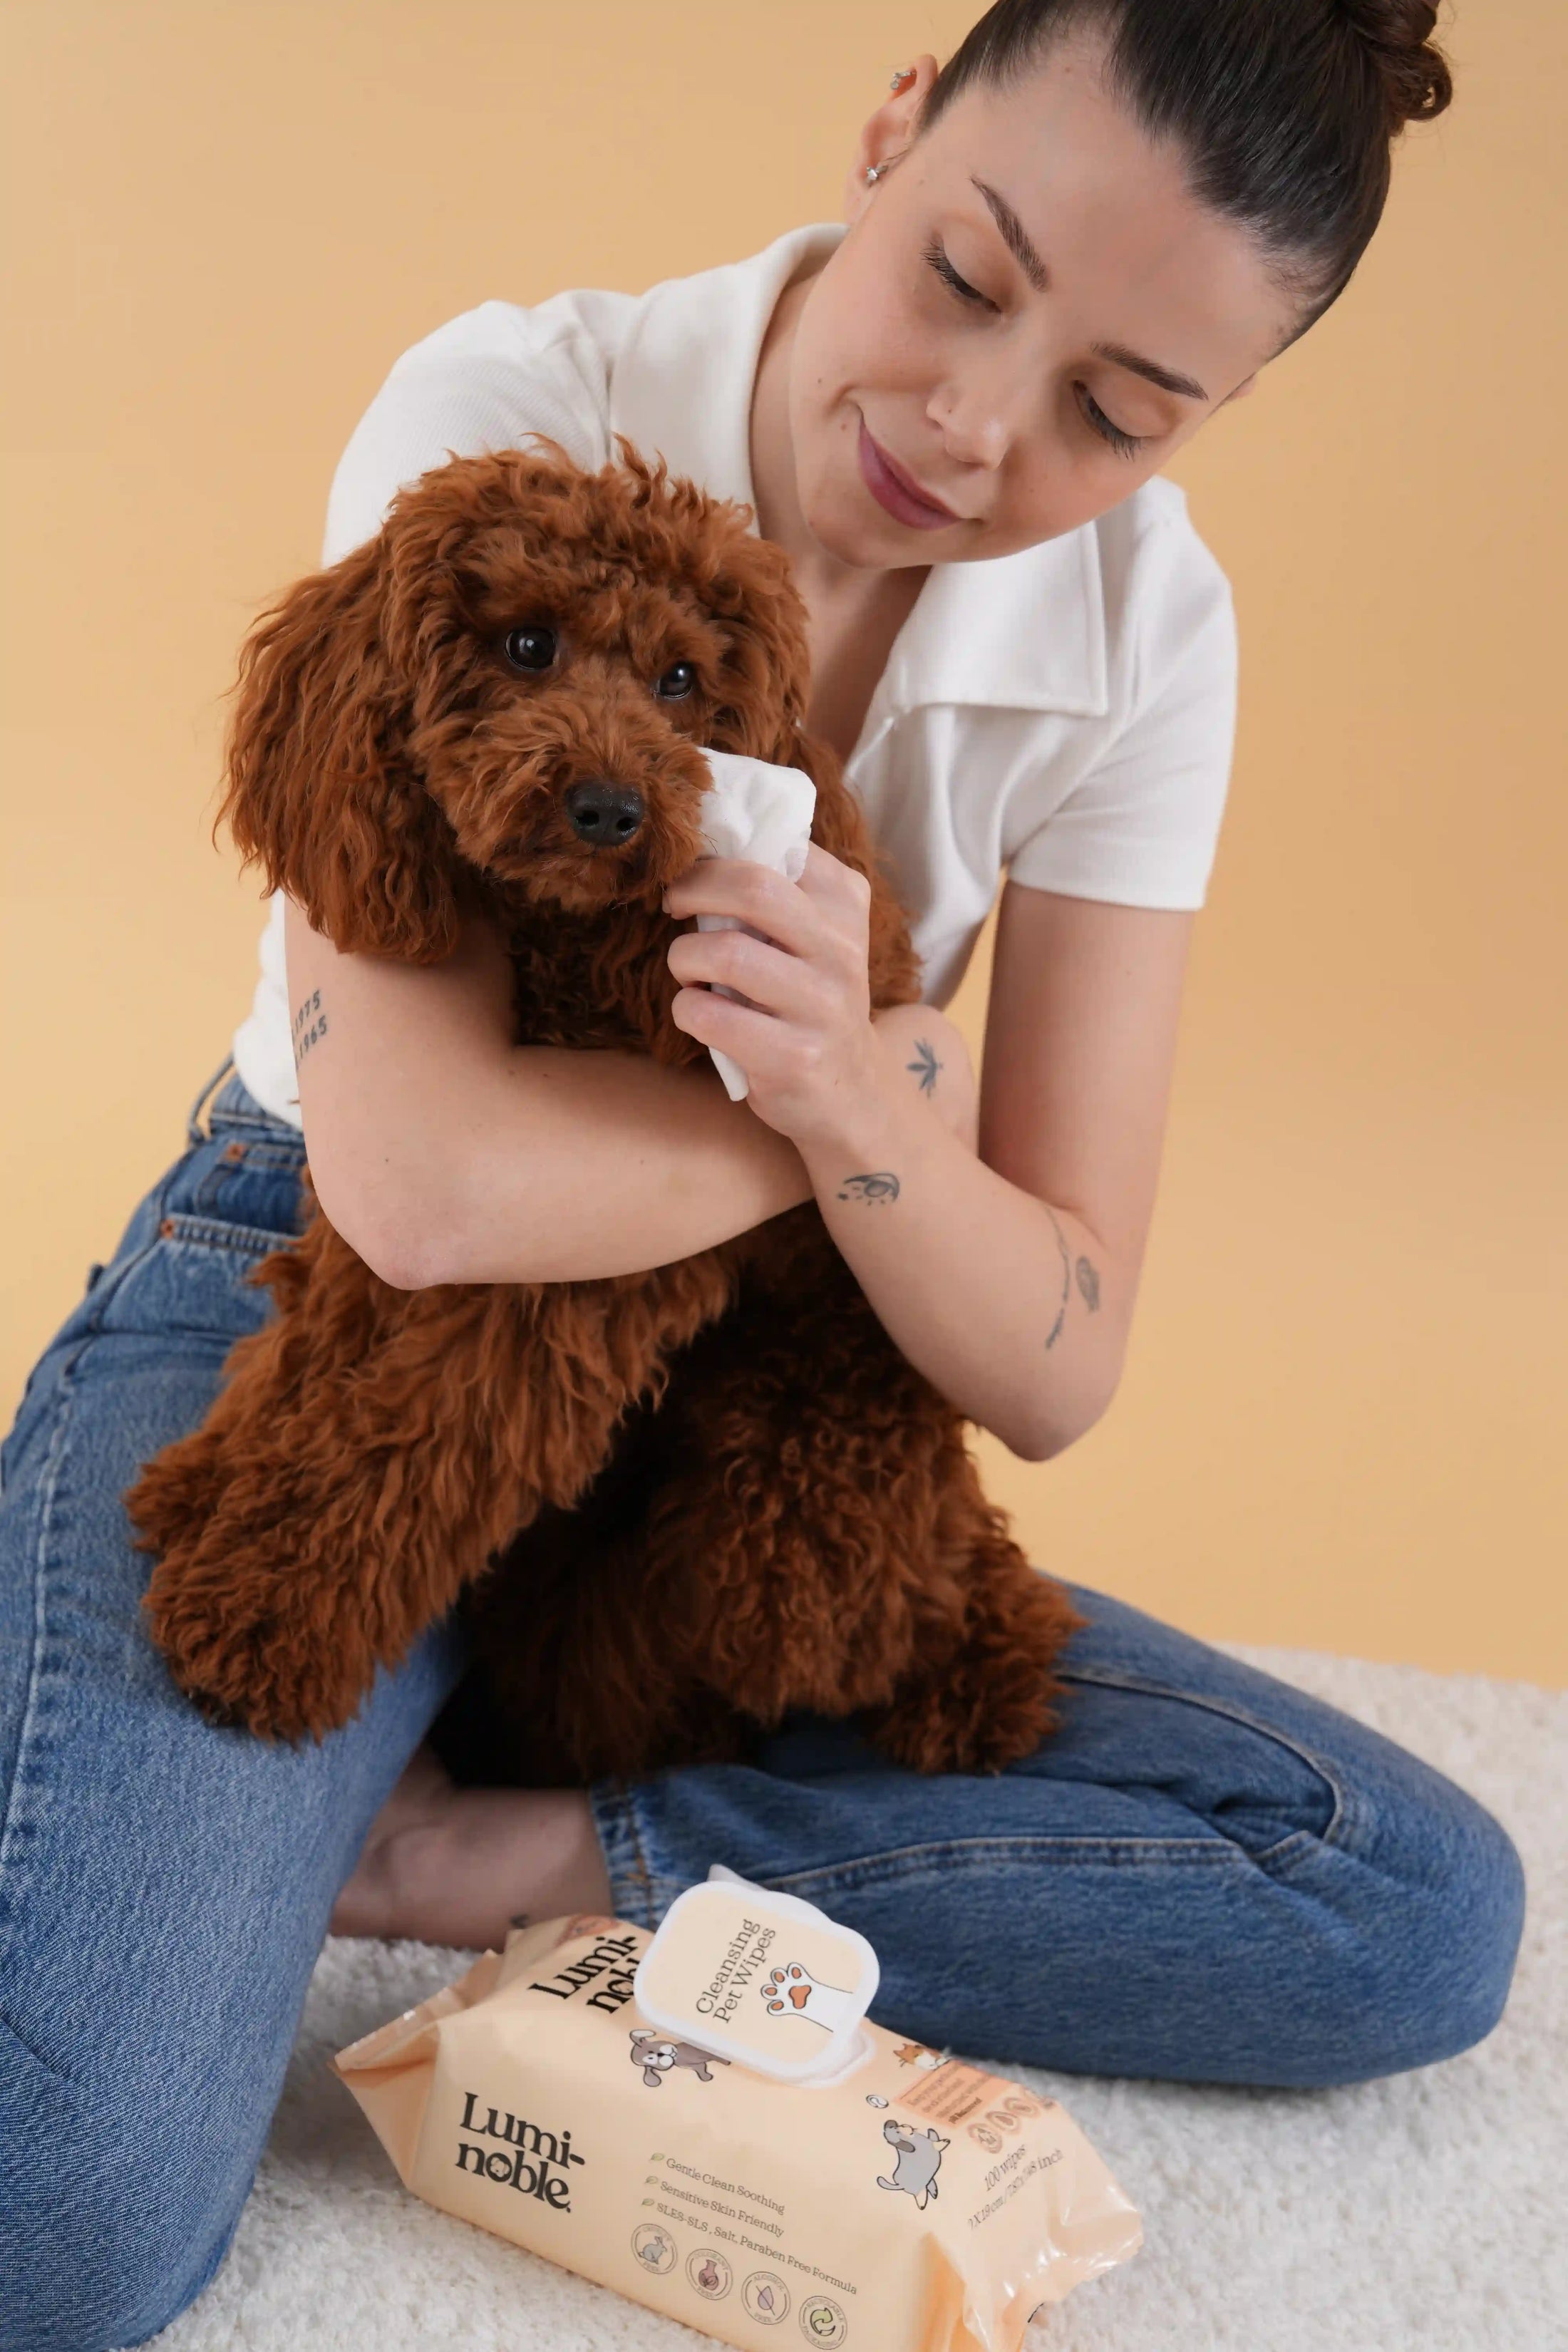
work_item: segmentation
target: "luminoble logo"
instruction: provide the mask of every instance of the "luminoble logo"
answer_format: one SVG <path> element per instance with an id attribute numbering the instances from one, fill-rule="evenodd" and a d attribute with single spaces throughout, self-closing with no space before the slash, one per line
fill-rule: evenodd
<path id="1" fill-rule="evenodd" d="M 456 2167 L 481 2179 L 534 2197 L 555 2210 L 570 2211 L 571 2165 L 584 2166 L 587 2158 L 572 2147 L 570 2131 L 556 2135 L 529 2121 L 490 2105 L 480 2112 L 475 2093 L 467 2093 L 459 2130 L 477 2135 L 473 2141 L 459 2140 Z M 488 2137 L 503 2145 L 487 2149 L 477 2143 Z"/>

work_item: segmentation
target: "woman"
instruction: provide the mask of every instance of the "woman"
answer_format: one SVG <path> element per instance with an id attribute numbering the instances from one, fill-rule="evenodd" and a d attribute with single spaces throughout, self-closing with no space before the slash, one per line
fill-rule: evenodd
<path id="1" fill-rule="evenodd" d="M 137 1614 L 149 1563 L 131 1550 L 120 1497 L 142 1460 L 204 1416 L 230 1343 L 269 1308 L 241 1276 L 295 1222 L 303 1147 L 332 1221 L 394 1284 L 601 1276 L 697 1251 L 811 1196 L 904 1352 L 968 1413 L 1031 1460 L 1058 1454 L 1102 1414 L 1119 1381 L 1153 1197 L 1184 962 L 1214 851 L 1230 755 L 1235 659 L 1227 590 L 1159 468 L 1342 291 L 1382 212 L 1391 132 L 1449 98 L 1426 0 L 1004 0 L 942 71 L 922 56 L 865 124 L 843 227 L 795 231 L 752 260 L 628 297 L 588 292 L 469 312 L 404 356 L 355 434 L 332 487 L 327 561 L 370 535 L 397 485 L 444 457 L 548 430 L 597 463 L 619 429 L 755 511 L 794 559 L 814 633 L 813 727 L 840 749 L 918 928 L 929 1003 L 868 1018 L 864 888 L 820 850 L 795 886 L 743 861 L 707 860 L 674 887 L 673 911 L 740 914 L 764 934 L 682 932 L 669 949 L 680 1024 L 747 1067 L 750 1103 L 732 1106 L 707 1071 L 509 1046 L 501 947 L 479 931 L 427 971 L 339 956 L 289 907 L 275 908 L 256 1010 L 193 1112 L 189 1142 L 38 1363 L 4 1454 L 0 1526 L 0 2340 L 20 2352 L 89 2352 L 145 2339 L 193 2300 L 222 2262 L 265 2139 L 311 1968 L 325 1930 L 495 1942 L 511 1916 L 594 1907 L 649 1923 L 714 1860 L 810 1897 L 872 1937 L 883 1962 L 879 2018 L 931 2042 L 1073 2070 L 1293 2086 L 1348 2083 L 1445 2058 L 1489 2032 L 1507 1996 L 1523 1913 L 1519 1858 L 1495 1821 L 1447 1780 L 1333 1710 L 1081 1587 L 1062 1729 L 998 1780 L 895 1772 L 843 1725 L 791 1717 L 743 1764 L 552 1792 L 460 1786 L 462 1640 L 439 1626 L 338 1735 L 299 1753 L 207 1727 L 171 1684 Z M 942 1015 L 1005 866 L 984 1087 Z M 897 1171 L 896 1203 L 840 1202 L 847 1171 Z"/>

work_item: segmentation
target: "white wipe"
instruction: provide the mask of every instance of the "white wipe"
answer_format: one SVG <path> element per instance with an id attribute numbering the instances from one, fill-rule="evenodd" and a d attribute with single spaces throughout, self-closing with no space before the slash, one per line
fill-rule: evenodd
<path id="1" fill-rule="evenodd" d="M 704 750 L 713 781 L 701 807 L 703 841 L 708 854 L 760 862 L 796 882 L 804 869 L 816 802 L 816 785 L 801 770 L 771 764 L 750 757 Z M 747 1076 L 731 1056 L 711 1046 L 710 1055 L 732 1100 L 742 1099 L 750 1090 Z M 696 919 L 699 931 L 739 927 L 756 938 L 765 936 L 736 917 L 700 913 Z M 710 984 L 733 1000 L 738 992 L 719 983 Z"/>

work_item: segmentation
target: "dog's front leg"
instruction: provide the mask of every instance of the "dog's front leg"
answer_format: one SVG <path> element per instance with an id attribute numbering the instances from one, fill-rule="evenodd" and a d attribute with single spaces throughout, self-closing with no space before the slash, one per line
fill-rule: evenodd
<path id="1" fill-rule="evenodd" d="M 601 1462 L 631 1384 L 647 1378 L 658 1333 L 646 1313 L 613 1352 L 605 1347 L 605 1301 L 572 1284 L 533 1292 L 490 1285 L 393 1293 L 348 1253 L 331 1295 L 257 1336 L 216 1403 L 203 1439 L 219 1446 L 224 1478 L 199 1522 L 185 1521 L 154 1571 L 144 1604 L 175 1680 L 210 1717 L 270 1738 L 320 1737 L 353 1717 L 379 1664 L 395 1665 L 543 1500 L 570 1501 Z M 162 1456 L 127 1500 L 155 1525 Z"/>

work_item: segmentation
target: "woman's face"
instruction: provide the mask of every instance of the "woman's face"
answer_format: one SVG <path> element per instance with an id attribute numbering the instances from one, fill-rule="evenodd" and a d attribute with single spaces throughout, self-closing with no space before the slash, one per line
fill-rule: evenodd
<path id="1" fill-rule="evenodd" d="M 803 299 L 790 361 L 789 418 L 800 506 L 814 538 L 839 561 L 878 569 L 1000 556 L 1070 530 L 1116 505 L 1184 445 L 1215 409 L 1241 394 L 1292 330 L 1290 303 L 1248 237 L 1187 193 L 1179 152 L 1153 143 L 1101 89 L 1093 44 L 1069 37 L 1014 91 L 969 88 L 921 140 L 909 143 L 914 116 L 937 65 L 922 56 L 911 80 L 868 121 L 849 185 L 847 233 Z M 950 515 L 910 504 L 882 458 Z M 874 185 L 864 166 L 896 157 Z"/>

